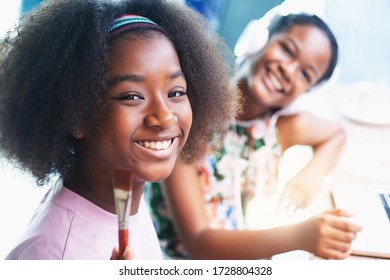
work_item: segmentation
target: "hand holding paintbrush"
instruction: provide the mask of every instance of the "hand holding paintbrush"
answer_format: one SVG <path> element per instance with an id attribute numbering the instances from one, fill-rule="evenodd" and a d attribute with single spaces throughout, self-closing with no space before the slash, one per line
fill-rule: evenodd
<path id="1" fill-rule="evenodd" d="M 132 173 L 129 169 L 117 168 L 113 170 L 113 188 L 115 201 L 116 211 L 118 217 L 119 231 L 119 256 L 122 256 L 126 247 L 128 246 L 128 221 L 130 213 L 132 197 Z"/>

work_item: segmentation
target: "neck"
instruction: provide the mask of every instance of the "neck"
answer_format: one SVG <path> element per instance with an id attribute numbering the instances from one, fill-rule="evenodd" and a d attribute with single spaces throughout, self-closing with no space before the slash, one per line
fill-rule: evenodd
<path id="1" fill-rule="evenodd" d="M 78 168 L 77 167 L 78 172 L 72 181 L 64 181 L 64 185 L 69 189 L 83 197 L 101 208 L 112 213 L 116 213 L 115 203 L 113 189 L 113 176 L 112 171 L 106 171 L 111 169 L 110 168 L 100 169 L 95 166 L 92 171 L 88 166 L 90 165 L 84 165 L 80 164 Z M 133 180 L 133 191 L 130 215 L 132 215 L 138 212 L 139 203 L 144 190 L 145 181 Z M 96 172 L 96 170 L 100 170 L 102 172 Z"/>

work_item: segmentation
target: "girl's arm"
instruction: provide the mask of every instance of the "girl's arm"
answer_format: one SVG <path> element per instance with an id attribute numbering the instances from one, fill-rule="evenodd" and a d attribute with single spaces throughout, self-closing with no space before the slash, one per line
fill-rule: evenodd
<path id="1" fill-rule="evenodd" d="M 311 200 L 319 191 L 323 179 L 336 164 L 342 151 L 346 138 L 345 133 L 340 124 L 319 118 L 309 113 L 302 113 L 300 114 L 280 117 L 277 123 L 277 127 L 279 135 L 279 140 L 283 151 L 295 145 L 304 145 L 311 146 L 313 150 L 313 155 L 311 159 L 308 163 L 286 186 L 283 193 L 282 198 L 287 200 L 296 207 L 303 208 L 307 206 Z"/>
<path id="2" fill-rule="evenodd" d="M 337 216 L 343 213 L 324 213 L 302 223 L 265 230 L 250 231 L 246 230 L 215 230 L 210 228 L 204 206 L 196 168 L 190 165 L 185 165 L 179 162 L 171 175 L 165 182 L 165 193 L 175 224 L 191 258 L 196 259 L 259 259 L 268 258 L 273 255 L 293 250 L 306 250 L 325 258 L 344 258 L 349 255 L 350 243 L 355 236 L 358 227 Z"/>

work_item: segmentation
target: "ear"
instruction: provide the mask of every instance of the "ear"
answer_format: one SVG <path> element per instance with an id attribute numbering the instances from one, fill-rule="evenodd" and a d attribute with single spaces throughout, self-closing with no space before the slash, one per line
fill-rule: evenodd
<path id="1" fill-rule="evenodd" d="M 77 139 L 81 139 L 84 138 L 85 134 L 83 130 L 79 128 L 74 128 L 71 133 L 73 137 Z"/>

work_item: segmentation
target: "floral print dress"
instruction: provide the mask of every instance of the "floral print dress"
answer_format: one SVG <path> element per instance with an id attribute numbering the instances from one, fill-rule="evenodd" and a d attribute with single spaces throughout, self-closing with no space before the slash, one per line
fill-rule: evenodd
<path id="1" fill-rule="evenodd" d="M 208 156 L 199 163 L 199 173 L 202 178 L 202 191 L 204 195 L 205 207 L 210 220 L 211 228 L 228 229 L 245 229 L 244 220 L 246 205 L 255 194 L 267 197 L 275 193 L 277 182 L 277 167 L 282 153 L 278 141 L 275 126 L 277 116 L 266 115 L 266 117 L 249 121 L 237 121 L 231 125 L 230 129 L 225 138 L 223 148 L 218 152 Z M 146 191 L 148 195 L 156 229 L 164 252 L 170 258 L 188 258 L 185 250 L 177 236 L 158 182 L 147 185 Z"/>

